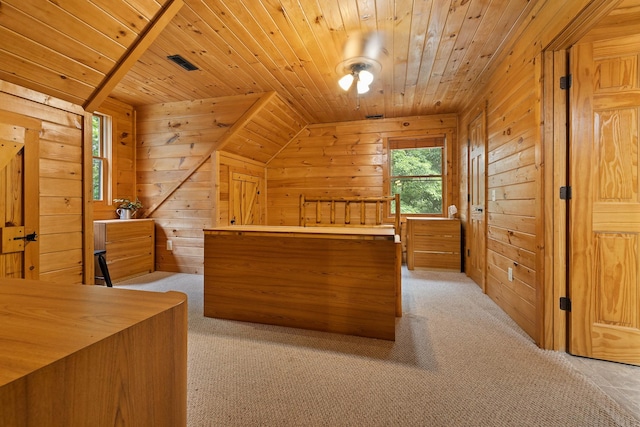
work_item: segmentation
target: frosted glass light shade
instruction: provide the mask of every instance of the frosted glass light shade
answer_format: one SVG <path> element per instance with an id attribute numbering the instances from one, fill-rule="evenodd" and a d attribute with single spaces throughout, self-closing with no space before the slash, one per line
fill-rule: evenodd
<path id="1" fill-rule="evenodd" d="M 365 85 L 368 86 L 373 82 L 374 78 L 373 74 L 370 72 L 366 70 L 361 70 L 359 73 L 359 82 L 361 82 Z"/>
<path id="2" fill-rule="evenodd" d="M 347 74 L 341 78 L 338 83 L 341 88 L 346 91 L 350 88 L 353 82 L 354 78 L 355 77 L 351 74 Z"/>
<path id="3" fill-rule="evenodd" d="M 369 91 L 369 85 L 366 84 L 362 81 L 358 81 L 357 84 L 357 90 L 358 94 L 363 94 Z"/>

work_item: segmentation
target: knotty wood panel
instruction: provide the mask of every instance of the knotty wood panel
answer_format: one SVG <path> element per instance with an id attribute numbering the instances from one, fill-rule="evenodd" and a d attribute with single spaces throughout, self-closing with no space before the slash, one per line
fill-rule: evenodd
<path id="1" fill-rule="evenodd" d="M 44 244 L 39 247 L 40 254 L 39 277 L 46 280 L 74 283 L 82 283 L 85 279 L 77 267 L 82 267 L 86 242 L 86 232 L 82 240 L 71 238 L 64 244 L 56 245 L 52 242 L 65 237 L 59 233 L 71 233 L 70 237 L 84 234 L 83 214 L 82 164 L 83 160 L 83 115 L 80 109 L 67 103 L 45 97 L 38 93 L 1 81 L 0 102 L 5 110 L 14 114 L 17 121 L 21 117 L 41 123 L 40 139 L 41 143 L 39 167 L 39 220 L 40 226 L 37 232 Z M 54 104 L 56 108 L 46 104 Z"/>
<path id="2" fill-rule="evenodd" d="M 113 219 L 118 217 L 115 211 L 118 207 L 112 199 L 117 198 L 127 198 L 133 201 L 137 195 L 136 188 L 136 176 L 135 172 L 136 164 L 136 156 L 135 113 L 133 107 L 109 97 L 96 111 L 111 117 L 112 126 L 112 161 L 111 166 L 112 172 L 111 183 L 113 191 L 111 199 L 101 202 L 94 202 L 94 219 Z"/>
<path id="3" fill-rule="evenodd" d="M 456 156 L 457 119 L 454 114 L 430 116 L 310 125 L 283 149 L 267 166 L 267 207 L 269 225 L 298 225 L 297 214 L 300 194 L 316 197 L 379 197 L 387 194 L 388 190 L 385 180 L 385 171 L 387 167 L 387 138 L 394 138 L 435 135 L 447 135 L 446 157 L 447 189 L 444 203 L 445 209 L 450 204 L 456 204 L 458 195 Z"/>
<path id="4" fill-rule="evenodd" d="M 470 97 L 460 116 L 460 128 L 464 129 L 482 107 L 487 106 L 488 162 L 487 214 L 488 228 L 487 269 L 487 292 L 540 346 L 552 346 L 552 342 L 546 341 L 545 328 L 552 328 L 550 315 L 545 316 L 545 293 L 553 295 L 553 283 L 545 283 L 544 269 L 545 241 L 554 241 L 553 230 L 544 230 L 545 205 L 553 201 L 544 199 L 543 170 L 546 165 L 542 158 L 544 143 L 540 127 L 543 110 L 552 106 L 542 104 L 542 79 L 543 69 L 542 52 L 590 2 L 579 0 L 565 3 L 536 2 L 524 23 L 513 31 L 505 49 L 489 67 L 488 72 L 480 78 L 476 93 Z M 506 271 L 509 267 L 514 270 L 514 282 L 508 282 Z M 551 302 L 547 297 L 546 306 L 547 310 L 555 310 L 558 301 Z M 546 195 L 556 198 L 559 189 L 555 188 Z M 544 117 L 553 119 L 551 112 Z M 582 30 L 577 22 L 574 28 Z M 611 24 L 618 17 L 607 21 Z M 550 257 L 546 262 L 555 262 Z M 555 86 L 556 82 L 546 84 Z"/>
<path id="5" fill-rule="evenodd" d="M 49 2 L 38 4 L 16 0 L 3 1 L 0 16 L 0 37 L 3 41 L 3 47 L 0 53 L 0 78 L 8 81 L 82 106 L 105 81 L 144 34 L 169 1 L 153 1 L 139 0 L 114 2 L 101 0 L 93 2 Z"/>
<path id="6" fill-rule="evenodd" d="M 225 143 L 223 150 L 228 153 L 266 164 L 277 154 L 306 126 L 307 122 L 297 111 L 287 104 L 278 96 L 271 96 L 266 104 Z"/>
<path id="7" fill-rule="evenodd" d="M 203 229 L 219 224 L 229 224 L 229 175 L 231 171 L 264 178 L 264 167 L 307 123 L 298 113 L 275 94 L 252 94 L 244 96 L 235 96 L 148 106 L 139 109 L 137 127 L 139 138 L 136 164 L 138 193 L 145 206 L 158 206 L 151 214 L 158 226 L 156 242 L 157 268 L 161 270 L 202 273 L 203 257 Z M 259 222 L 264 224 L 266 212 L 260 212 Z M 166 250 L 167 240 L 172 240 L 173 250 Z"/>
<path id="8" fill-rule="evenodd" d="M 473 92 L 476 82 L 504 44 L 504 39 L 519 20 L 525 19 L 536 1 L 437 0 L 424 2 L 358 1 L 324 2 L 283 0 L 234 3 L 220 1 L 189 0 L 166 29 L 116 88 L 114 95 L 129 104 L 138 105 L 261 92 L 276 91 L 307 120 L 314 123 L 361 120 L 367 115 L 381 114 L 389 118 L 455 112 Z M 362 51 L 346 48 L 347 41 L 358 43 L 375 31 L 379 31 L 380 47 L 373 56 L 381 65 L 370 91 L 359 98 L 360 109 L 354 94 L 342 91 L 336 83 L 342 71 L 337 65 L 347 57 L 362 55 Z M 187 73 L 166 60 L 166 56 L 178 52 L 201 69 Z"/>
<path id="9" fill-rule="evenodd" d="M 156 268 L 163 271 L 175 271 L 202 274 L 204 245 L 202 230 L 213 225 L 214 194 L 211 158 L 203 159 L 243 114 L 259 99 L 259 95 L 245 96 L 151 105 L 137 109 L 137 123 L 136 172 L 137 192 L 146 209 L 162 201 L 152 215 L 156 224 Z M 168 252 L 166 241 L 172 239 L 173 249 Z M 197 166 L 194 172 L 186 176 L 192 166 Z M 166 193 L 178 185 L 174 192 Z"/>
<path id="10" fill-rule="evenodd" d="M 639 268 L 640 240 L 637 234 L 596 233 L 595 238 L 596 269 L 595 274 L 595 314 L 594 322 L 603 325 L 613 325 L 636 329 L 640 329 L 640 320 L 637 315 L 640 310 L 638 306 L 640 300 L 639 290 L 637 286 Z"/>

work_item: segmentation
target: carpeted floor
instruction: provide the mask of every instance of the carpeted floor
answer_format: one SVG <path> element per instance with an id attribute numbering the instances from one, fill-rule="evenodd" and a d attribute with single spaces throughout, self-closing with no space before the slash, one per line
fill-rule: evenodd
<path id="1" fill-rule="evenodd" d="M 188 426 L 616 426 L 640 426 L 636 420 L 569 363 L 560 353 L 540 350 L 523 331 L 463 274 L 404 269 L 403 274 L 403 317 L 397 320 L 395 342 L 264 325 L 205 318 L 203 313 L 203 276 L 157 272 L 121 283 L 115 286 L 154 291 L 180 290 L 189 296 Z"/>

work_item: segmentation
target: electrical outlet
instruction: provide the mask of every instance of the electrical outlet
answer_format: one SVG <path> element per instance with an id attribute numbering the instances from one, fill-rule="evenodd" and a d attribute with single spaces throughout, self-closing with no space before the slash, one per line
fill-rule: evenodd
<path id="1" fill-rule="evenodd" d="M 513 270 L 510 266 L 508 269 L 508 279 L 511 283 L 513 280 Z"/>
<path id="2" fill-rule="evenodd" d="M 494 203 L 496 200 L 496 191 L 497 190 L 493 189 L 491 191 L 491 199 Z"/>
<path id="3" fill-rule="evenodd" d="M 172 242 L 171 240 L 167 240 L 166 243 L 166 248 L 168 251 L 172 251 L 173 247 Z"/>

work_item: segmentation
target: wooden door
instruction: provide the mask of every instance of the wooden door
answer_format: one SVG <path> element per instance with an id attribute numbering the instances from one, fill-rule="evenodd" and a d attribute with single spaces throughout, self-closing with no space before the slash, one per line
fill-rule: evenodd
<path id="1" fill-rule="evenodd" d="M 469 188 L 470 194 L 469 211 L 469 229 L 467 235 L 468 260 L 466 264 L 468 276 L 485 290 L 486 241 L 485 222 L 485 178 L 485 138 L 484 113 L 480 113 L 469 125 Z"/>
<path id="2" fill-rule="evenodd" d="M 570 262 L 569 293 L 572 306 L 569 321 L 569 352 L 576 355 L 640 365 L 640 237 L 639 152 L 640 88 L 638 71 L 640 52 L 640 34 L 623 38 L 575 45 L 571 53 L 571 65 L 573 80 L 570 98 L 571 117 L 570 156 L 570 180 L 572 195 L 569 205 Z"/>
<path id="3" fill-rule="evenodd" d="M 262 178 L 250 175 L 232 171 L 230 179 L 230 199 L 229 203 L 230 207 L 229 218 L 231 225 L 249 225 L 262 223 L 261 214 L 261 205 L 260 197 L 262 190 Z"/>
<path id="4" fill-rule="evenodd" d="M 38 177 L 39 176 L 38 153 L 40 122 L 36 120 L 0 110 L 0 201 L 0 213 L 2 220 L 0 224 L 0 234 L 2 241 L 0 247 L 0 278 L 18 278 L 39 279 L 39 251 L 38 234 L 39 212 Z"/>

